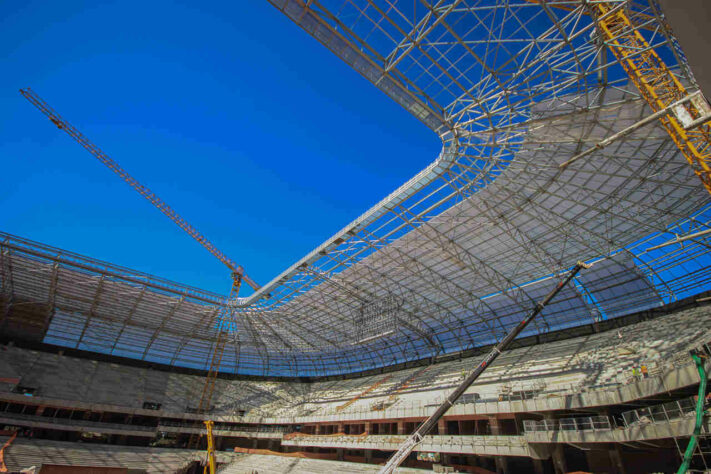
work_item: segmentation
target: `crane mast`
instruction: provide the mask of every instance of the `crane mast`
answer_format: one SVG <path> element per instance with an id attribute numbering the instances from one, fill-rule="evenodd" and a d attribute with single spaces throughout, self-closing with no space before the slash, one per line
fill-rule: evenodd
<path id="1" fill-rule="evenodd" d="M 197 410 L 197 414 L 203 414 L 209 411 L 213 393 L 227 339 L 228 333 L 225 326 L 225 322 L 230 320 L 234 312 L 235 304 L 242 282 L 247 283 L 253 290 L 257 290 L 261 287 L 246 275 L 242 266 L 238 265 L 221 251 L 209 240 L 148 188 L 134 178 L 117 163 L 62 117 L 31 89 L 20 89 L 20 93 L 31 103 L 50 119 L 52 123 L 71 137 L 140 194 L 226 266 L 231 270 L 232 285 L 227 303 L 220 308 L 217 319 L 217 336 L 214 349 L 211 355 L 209 368 Z M 196 446 L 199 439 L 199 435 L 192 435 L 188 444 L 191 448 Z"/>
<path id="2" fill-rule="evenodd" d="M 688 94 L 685 88 L 642 34 L 631 13 L 624 7 L 624 2 L 616 6 L 605 3 L 586 4 L 596 22 L 597 29 L 603 38 L 606 45 L 614 55 L 652 110 L 659 112 L 670 106 L 671 110 L 660 117 L 660 121 L 708 192 L 711 193 L 711 122 L 711 109 L 702 94 Z"/>
<path id="3" fill-rule="evenodd" d="M 207 444 L 206 459 L 203 474 L 216 474 L 217 470 L 215 455 L 215 447 L 213 433 L 214 421 L 208 420 L 204 422 L 206 429 L 206 434 Z"/>

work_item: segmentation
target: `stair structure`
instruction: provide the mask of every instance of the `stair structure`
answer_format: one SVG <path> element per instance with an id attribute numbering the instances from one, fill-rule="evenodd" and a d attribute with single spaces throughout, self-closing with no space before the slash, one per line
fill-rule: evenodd
<path id="1" fill-rule="evenodd" d="M 387 400 L 378 404 L 373 405 L 373 410 L 378 411 L 383 410 L 388 407 L 392 405 L 396 400 L 399 393 L 404 390 L 408 388 L 413 382 L 421 377 L 426 372 L 433 366 L 429 365 L 415 372 L 409 377 L 401 383 L 393 387 L 389 392 Z"/>
<path id="2" fill-rule="evenodd" d="M 365 390 L 342 405 L 336 407 L 336 411 L 341 411 L 346 408 L 350 406 L 358 400 L 364 396 L 378 388 L 379 386 L 388 381 L 391 377 L 391 375 L 387 375 L 387 376 L 373 384 Z"/>

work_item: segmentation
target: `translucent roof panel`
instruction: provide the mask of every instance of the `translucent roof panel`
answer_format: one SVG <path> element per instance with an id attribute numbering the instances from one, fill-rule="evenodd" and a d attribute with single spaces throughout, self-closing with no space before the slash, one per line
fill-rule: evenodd
<path id="1" fill-rule="evenodd" d="M 654 307 L 710 288 L 711 272 L 707 235 L 711 199 L 664 129 L 654 122 L 562 169 L 560 164 L 653 113 L 597 33 L 594 21 L 582 1 L 464 0 L 436 3 L 387 0 L 270 0 L 273 5 L 378 88 L 420 120 L 442 139 L 442 149 L 432 163 L 374 206 L 247 298 L 239 299 L 221 370 L 232 373 L 299 376 L 349 373 L 471 348 L 499 340 L 579 259 L 595 265 L 575 279 L 527 330 L 527 334 L 544 333 Z M 215 340 L 215 317 L 225 298 L 112 266 L 6 235 L 2 250 L 4 306 L 20 315 L 18 301 L 35 301 L 38 327 L 46 323 L 45 342 L 187 367 L 206 368 Z M 611 1 L 613 8 L 624 8 L 642 34 L 692 93 L 697 85 L 655 2 Z"/>

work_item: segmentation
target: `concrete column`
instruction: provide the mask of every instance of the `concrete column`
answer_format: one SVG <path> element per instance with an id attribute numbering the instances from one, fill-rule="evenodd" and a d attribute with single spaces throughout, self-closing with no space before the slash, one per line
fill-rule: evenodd
<path id="1" fill-rule="evenodd" d="M 439 435 L 444 435 L 448 434 L 447 431 L 447 424 L 446 420 L 442 419 L 438 420 L 438 431 Z"/>
<path id="2" fill-rule="evenodd" d="M 337 456 L 337 460 L 342 461 L 344 460 L 344 454 L 345 450 L 343 448 L 339 448 L 336 450 Z"/>
<path id="3" fill-rule="evenodd" d="M 403 421 L 398 421 L 397 424 L 397 433 L 398 435 L 402 435 L 405 434 L 405 422 Z"/>
<path id="4" fill-rule="evenodd" d="M 258 447 L 258 438 L 257 440 L 256 438 L 252 440 L 252 449 L 257 449 Z"/>
<path id="5" fill-rule="evenodd" d="M 488 420 L 487 420 L 479 419 L 481 420 L 477 420 L 477 429 L 476 434 L 479 435 L 485 435 L 489 434 L 489 431 Z"/>
<path id="6" fill-rule="evenodd" d="M 534 470 L 534 474 L 544 474 L 545 470 L 544 468 L 543 461 L 539 459 L 532 459 Z"/>
<path id="7" fill-rule="evenodd" d="M 506 458 L 502 456 L 495 456 L 494 459 L 497 474 L 504 474 L 508 472 L 508 463 Z M 494 416 L 487 417 L 488 418 L 491 435 L 499 435 L 501 432 L 501 427 L 499 423 L 499 419 Z"/>
<path id="8" fill-rule="evenodd" d="M 612 468 L 612 474 L 626 474 L 619 445 L 613 444 L 609 450 L 610 463 Z"/>
<path id="9" fill-rule="evenodd" d="M 552 451 L 552 458 L 556 474 L 563 474 L 567 473 L 567 465 L 564 454 L 563 449 L 563 444 L 556 444 Z"/>
<path id="10" fill-rule="evenodd" d="M 610 460 L 606 450 L 592 449 L 584 451 L 587 463 L 587 471 L 594 472 L 601 472 L 610 473 L 614 471 L 611 467 Z"/>
<path id="11" fill-rule="evenodd" d="M 337 428 L 337 432 L 342 433 L 346 432 L 345 431 L 345 423 L 338 423 Z"/>
<path id="12" fill-rule="evenodd" d="M 367 421 L 365 423 L 365 433 L 368 434 L 372 434 L 372 423 L 373 422 Z"/>
<path id="13" fill-rule="evenodd" d="M 499 420 L 494 416 L 489 416 L 488 418 L 490 430 L 491 435 L 499 435 L 501 431 Z"/>
<path id="14" fill-rule="evenodd" d="M 365 455 L 365 462 L 367 463 L 371 463 L 372 461 L 372 454 L 373 454 L 371 450 L 365 450 L 364 457 Z"/>
<path id="15" fill-rule="evenodd" d="M 509 472 L 508 467 L 508 463 L 506 458 L 502 456 L 495 456 L 494 458 L 496 469 L 497 474 L 506 474 Z"/>

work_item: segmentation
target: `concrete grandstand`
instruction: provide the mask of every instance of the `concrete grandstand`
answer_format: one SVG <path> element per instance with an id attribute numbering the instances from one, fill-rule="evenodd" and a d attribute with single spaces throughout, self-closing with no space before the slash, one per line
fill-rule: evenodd
<path id="1" fill-rule="evenodd" d="M 587 2 L 526 0 L 422 2 L 422 9 L 404 1 L 270 0 L 272 5 L 424 123 L 443 140 L 441 154 L 424 170 L 248 297 L 234 299 L 5 233 L 0 235 L 0 423 L 5 427 L 0 465 L 11 471 L 36 466 L 123 468 L 132 472 L 202 472 L 203 451 L 189 449 L 204 420 L 212 420 L 220 472 L 377 472 L 467 376 L 579 260 L 593 265 L 572 279 L 507 349 L 465 392 L 404 459 L 399 472 L 676 472 L 689 448 L 689 468 L 700 472 L 711 469 L 711 420 L 701 417 L 711 334 L 711 196 L 662 120 L 647 100 L 601 30 L 601 21 Z M 657 52 L 686 91 L 709 93 L 692 72 L 699 57 L 686 57 L 663 8 L 653 0 L 597 2 L 632 19 L 630 28 Z M 208 406 L 203 408 L 205 378 L 218 347 L 221 361 Z M 230 313 L 230 337 L 220 340 L 224 312 Z"/>

